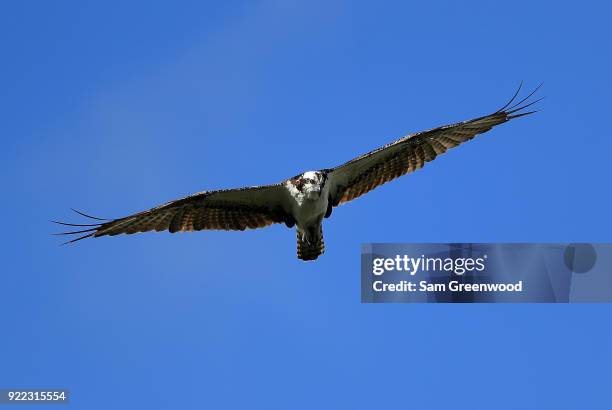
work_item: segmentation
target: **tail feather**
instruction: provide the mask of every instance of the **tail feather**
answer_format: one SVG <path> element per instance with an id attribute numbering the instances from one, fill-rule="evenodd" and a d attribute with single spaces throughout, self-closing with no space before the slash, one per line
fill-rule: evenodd
<path id="1" fill-rule="evenodd" d="M 323 237 L 322 226 L 320 223 L 317 230 L 317 227 L 309 236 L 308 232 L 300 229 L 296 229 L 297 235 L 297 257 L 302 260 L 306 261 L 309 260 L 316 260 L 324 251 L 324 242 Z"/>

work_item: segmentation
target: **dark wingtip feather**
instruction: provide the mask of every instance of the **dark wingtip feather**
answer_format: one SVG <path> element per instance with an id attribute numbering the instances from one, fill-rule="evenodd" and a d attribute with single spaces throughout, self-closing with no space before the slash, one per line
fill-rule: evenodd
<path id="1" fill-rule="evenodd" d="M 537 110 L 521 113 L 521 111 L 543 100 L 545 97 L 540 97 L 533 101 L 528 100 L 544 85 L 541 82 L 537 87 L 526 96 L 516 103 L 512 104 L 516 99 L 518 95 L 518 91 L 520 91 L 520 87 L 512 98 L 501 110 L 495 113 L 502 113 L 506 115 L 507 120 L 517 118 L 537 112 Z"/>
<path id="2" fill-rule="evenodd" d="M 507 110 L 511 110 L 520 105 L 524 102 L 526 101 L 532 96 L 542 87 L 543 83 L 539 84 L 534 90 L 521 100 L 511 106 L 507 108 Z"/>
<path id="3" fill-rule="evenodd" d="M 538 112 L 537 110 L 532 110 L 534 111 L 529 111 L 527 112 L 514 115 L 512 115 L 508 116 L 508 119 L 512 119 L 521 117 L 532 114 Z"/>
<path id="4" fill-rule="evenodd" d="M 79 237 L 68 241 L 61 244 L 61 245 L 65 245 L 79 241 L 86 238 L 92 237 L 95 233 L 96 232 L 85 235 Z"/>
<path id="5" fill-rule="evenodd" d="M 544 98 L 545 97 L 541 97 L 536 100 L 524 105 L 513 109 L 508 111 L 505 111 L 506 115 L 510 116 L 512 114 L 519 111 L 524 110 L 524 109 L 533 105 L 543 100 Z"/>
<path id="6" fill-rule="evenodd" d="M 523 85 L 523 83 L 522 79 L 519 85 L 519 86 L 510 100 L 502 107 L 495 112 L 498 113 L 503 111 L 509 106 L 511 105 L 516 98 L 521 90 Z"/>
<path id="7" fill-rule="evenodd" d="M 97 228 L 92 228 L 88 229 L 73 231 L 65 232 L 53 233 L 51 234 L 55 236 L 62 235 L 66 235 L 77 234 L 87 232 L 97 231 L 99 229 Z"/>
<path id="8" fill-rule="evenodd" d="M 50 220 L 50 222 L 66 226 L 75 226 L 79 227 L 94 226 L 99 226 L 102 225 L 98 223 L 94 224 L 77 224 L 61 222 L 61 221 Z"/>
<path id="9" fill-rule="evenodd" d="M 103 226 L 103 222 L 98 223 L 86 224 L 82 224 L 68 223 L 59 221 L 51 220 L 50 222 L 61 225 L 66 226 L 82 227 L 86 227 L 87 229 L 71 231 L 55 233 L 50 234 L 53 235 L 73 235 L 90 232 L 89 233 L 66 242 L 61 244 L 64 245 L 71 243 L 90 237 L 94 236 L 98 230 Z M 92 216 L 72 208 L 69 209 L 80 215 L 92 219 L 102 221 L 108 221 L 110 220 Z"/>
<path id="10" fill-rule="evenodd" d="M 109 221 L 110 219 L 101 218 L 92 216 L 84 213 L 73 208 L 70 208 L 70 209 L 78 214 L 86 217 L 91 219 L 105 221 Z"/>

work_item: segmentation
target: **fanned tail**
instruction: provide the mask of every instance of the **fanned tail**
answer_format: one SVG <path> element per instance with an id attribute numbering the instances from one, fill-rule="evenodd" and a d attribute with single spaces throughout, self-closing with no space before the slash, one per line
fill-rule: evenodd
<path id="1" fill-rule="evenodd" d="M 316 260 L 324 251 L 324 242 L 323 238 L 322 225 L 319 223 L 318 227 L 313 227 L 312 229 L 302 230 L 299 226 L 296 230 L 297 236 L 297 257 L 302 260 L 306 261 L 311 260 Z"/>

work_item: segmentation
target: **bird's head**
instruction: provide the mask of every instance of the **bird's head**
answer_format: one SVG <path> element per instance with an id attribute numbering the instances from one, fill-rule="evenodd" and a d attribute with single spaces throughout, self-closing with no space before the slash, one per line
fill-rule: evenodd
<path id="1" fill-rule="evenodd" d="M 299 183 L 301 192 L 309 199 L 317 199 L 320 195 L 323 189 L 325 183 L 326 177 L 324 173 L 317 171 L 309 171 L 302 174 L 299 179 L 301 183 Z"/>

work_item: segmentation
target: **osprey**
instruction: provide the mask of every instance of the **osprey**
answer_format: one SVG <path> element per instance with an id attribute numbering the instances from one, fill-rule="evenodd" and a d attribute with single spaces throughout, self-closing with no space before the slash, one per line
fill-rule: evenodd
<path id="1" fill-rule="evenodd" d="M 540 100 L 528 101 L 541 85 L 526 97 L 516 102 L 521 86 L 505 106 L 491 114 L 470 120 L 409 135 L 334 168 L 306 172 L 277 184 L 224 190 L 200 192 L 123 218 L 107 220 L 90 216 L 75 210 L 79 214 L 102 222 L 89 224 L 74 224 L 52 221 L 63 225 L 85 227 L 87 229 L 58 233 L 64 235 L 85 234 L 67 242 L 71 243 L 87 238 L 152 231 L 183 232 L 205 230 L 240 230 L 260 228 L 283 222 L 288 228 L 296 227 L 297 239 L 297 257 L 302 260 L 316 260 L 324 251 L 322 220 L 331 216 L 333 208 L 355 199 L 387 182 L 423 167 L 425 163 L 433 160 L 439 155 L 507 121 L 533 113 L 522 111 Z"/>

